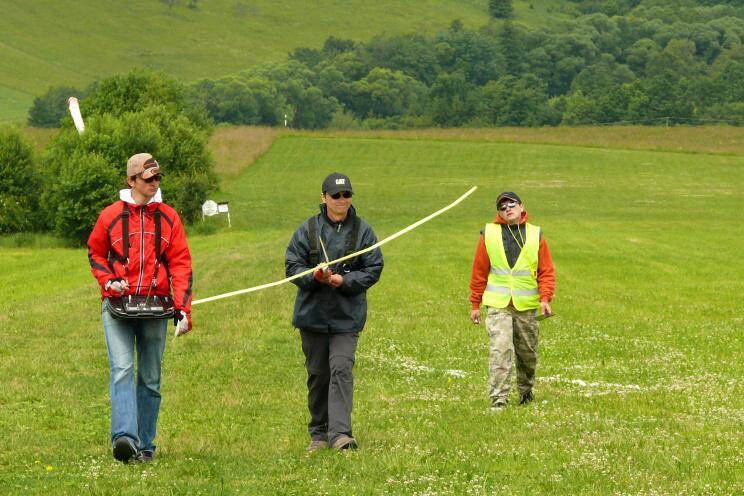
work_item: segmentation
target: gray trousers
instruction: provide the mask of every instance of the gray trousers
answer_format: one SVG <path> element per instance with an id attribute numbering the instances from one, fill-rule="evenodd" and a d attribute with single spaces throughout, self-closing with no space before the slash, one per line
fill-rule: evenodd
<path id="1" fill-rule="evenodd" d="M 300 330 L 303 352 L 305 356 L 305 364 L 307 371 L 308 403 L 311 419 L 308 425 L 308 431 L 312 440 L 326 440 L 331 444 L 341 435 L 352 436 L 351 418 L 353 399 L 353 368 L 359 332 L 353 332 L 330 334 Z"/>

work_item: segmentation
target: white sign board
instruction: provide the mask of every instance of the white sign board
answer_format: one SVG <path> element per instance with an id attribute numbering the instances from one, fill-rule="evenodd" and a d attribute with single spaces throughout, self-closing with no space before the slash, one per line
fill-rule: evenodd
<path id="1" fill-rule="evenodd" d="M 202 220 L 204 221 L 206 216 L 212 216 L 216 215 L 220 213 L 226 213 L 228 218 L 228 224 L 231 228 L 231 222 L 229 210 L 229 202 L 222 202 L 218 203 L 212 200 L 206 200 L 202 206 Z"/>
<path id="2" fill-rule="evenodd" d="M 217 203 L 212 200 L 206 200 L 202 206 L 202 210 L 203 216 L 212 216 L 218 214 L 218 207 Z"/>

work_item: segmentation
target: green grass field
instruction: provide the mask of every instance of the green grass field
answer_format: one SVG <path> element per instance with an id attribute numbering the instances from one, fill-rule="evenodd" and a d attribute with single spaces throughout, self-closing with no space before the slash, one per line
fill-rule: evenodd
<path id="1" fill-rule="evenodd" d="M 311 136 L 285 136 L 243 173 L 234 175 L 214 199 L 231 201 L 232 230 L 218 217 L 214 234 L 191 234 L 196 299 L 283 278 L 283 251 L 296 226 L 317 209 L 319 183 L 328 172 L 341 169 L 353 178 L 357 210 L 383 238 L 449 203 L 475 184 L 480 188 L 460 206 L 384 247 L 386 266 L 380 283 L 371 290 L 369 319 L 358 349 L 354 422 L 361 448 L 358 452 L 306 454 L 305 370 L 298 336 L 290 324 L 295 288 L 289 285 L 194 307 L 195 332 L 166 347 L 158 458 L 153 464 L 123 466 L 111 458 L 108 436 L 108 371 L 96 287 L 83 249 L 0 248 L 0 429 L 5 433 L 0 454 L 0 486 L 6 494 L 491 494 L 726 495 L 743 493 L 744 362 L 740 295 L 744 290 L 744 271 L 737 260 L 742 236 L 744 157 L 481 141 Z M 519 191 L 534 223 L 542 226 L 557 267 L 556 317 L 542 325 L 536 403 L 492 414 L 487 405 L 487 332 L 469 323 L 468 280 L 479 229 L 494 217 L 494 195 L 503 190 Z"/>

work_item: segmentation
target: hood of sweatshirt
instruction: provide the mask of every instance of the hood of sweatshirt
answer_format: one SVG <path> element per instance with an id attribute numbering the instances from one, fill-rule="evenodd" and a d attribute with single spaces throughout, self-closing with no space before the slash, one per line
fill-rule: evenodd
<path id="1" fill-rule="evenodd" d="M 125 202 L 130 204 L 137 205 L 137 204 L 133 198 L 130 188 L 120 190 L 120 199 Z M 147 204 L 156 203 L 162 203 L 162 197 L 160 187 L 154 196 L 150 200 Z"/>

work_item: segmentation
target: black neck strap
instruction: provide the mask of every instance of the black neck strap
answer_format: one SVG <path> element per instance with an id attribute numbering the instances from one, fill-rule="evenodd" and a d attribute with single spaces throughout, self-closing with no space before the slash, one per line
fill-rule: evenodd
<path id="1" fill-rule="evenodd" d="M 162 257 L 161 252 L 161 213 L 158 207 L 154 213 L 155 227 L 155 247 L 156 259 L 158 263 L 161 262 Z"/>
<path id="2" fill-rule="evenodd" d="M 129 247 L 129 211 L 127 203 L 124 201 L 121 202 L 123 207 L 121 220 L 122 224 L 122 263 L 126 263 L 128 261 Z"/>

